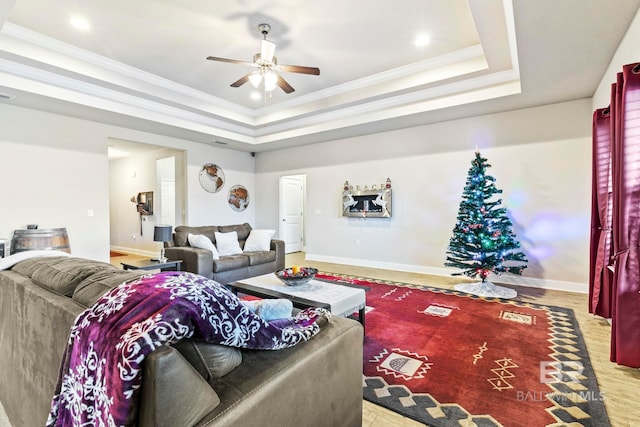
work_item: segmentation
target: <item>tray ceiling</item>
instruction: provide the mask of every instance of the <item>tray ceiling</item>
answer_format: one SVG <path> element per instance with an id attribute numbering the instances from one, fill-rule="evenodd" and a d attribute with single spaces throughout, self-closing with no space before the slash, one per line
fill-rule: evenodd
<path id="1" fill-rule="evenodd" d="M 0 7 L 0 91 L 17 97 L 0 101 L 173 135 L 208 143 L 221 142 L 238 149 L 259 151 L 415 125 L 441 120 L 591 96 L 637 8 L 640 1 L 594 2 L 588 9 L 580 0 L 520 2 L 505 0 L 363 0 L 355 1 L 327 0 L 320 2 L 246 0 L 239 2 L 195 2 L 183 0 L 117 0 L 90 2 L 37 0 L 17 0 Z M 281 73 L 296 90 L 289 95 L 278 89 L 268 94 L 247 84 L 235 89 L 229 85 L 252 70 L 247 66 L 205 60 L 208 55 L 250 61 L 260 49 L 259 23 L 271 24 L 268 39 L 274 42 L 279 63 L 320 67 L 320 76 Z M 69 23 L 71 16 L 82 16 L 90 23 L 91 29 L 81 32 Z M 431 42 L 417 47 L 415 40 L 427 35 Z M 575 69 L 589 68 L 576 78 Z M 603 22 L 603 15 L 616 24 Z"/>

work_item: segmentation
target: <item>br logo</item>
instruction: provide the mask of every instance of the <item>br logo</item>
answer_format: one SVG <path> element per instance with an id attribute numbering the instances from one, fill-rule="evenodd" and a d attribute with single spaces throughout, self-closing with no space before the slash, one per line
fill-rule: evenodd
<path id="1" fill-rule="evenodd" d="M 553 383 L 570 382 L 579 383 L 580 379 L 584 378 L 582 374 L 584 367 L 581 362 L 573 361 L 540 361 L 540 383 L 547 384 Z"/>

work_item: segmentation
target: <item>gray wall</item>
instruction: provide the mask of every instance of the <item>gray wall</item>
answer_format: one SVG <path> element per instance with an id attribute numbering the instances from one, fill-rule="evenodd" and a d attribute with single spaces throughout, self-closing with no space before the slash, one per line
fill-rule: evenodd
<path id="1" fill-rule="evenodd" d="M 443 265 L 469 167 L 477 146 L 493 167 L 488 171 L 497 179 L 497 187 L 504 190 L 503 200 L 515 225 L 517 235 L 530 259 L 524 278 L 513 278 L 513 282 L 525 282 L 530 285 L 586 291 L 588 276 L 588 253 L 591 183 L 591 155 L 590 136 L 591 99 L 575 101 L 435 124 L 265 153 L 257 154 L 256 175 L 258 202 L 258 225 L 265 228 L 278 228 L 278 180 L 283 175 L 306 174 L 306 250 L 308 259 L 438 274 L 450 274 Z M 382 183 L 388 177 L 392 180 L 394 216 L 390 219 L 357 219 L 341 217 L 341 192 L 344 181 L 361 186 Z M 506 275 L 499 280 L 510 281 Z"/>
<path id="2" fill-rule="evenodd" d="M 25 228 L 27 223 L 38 223 L 41 228 L 67 227 L 72 254 L 98 260 L 109 261 L 110 227 L 120 227 L 120 223 L 110 224 L 110 187 L 116 187 L 111 195 L 136 214 L 129 199 L 133 188 L 125 185 L 126 175 L 119 175 L 111 182 L 107 149 L 110 137 L 186 151 L 186 221 L 193 225 L 255 222 L 255 204 L 251 202 L 248 208 L 242 213 L 232 211 L 227 202 L 227 194 L 230 187 L 236 184 L 244 185 L 252 196 L 255 192 L 254 158 L 248 153 L 229 150 L 160 135 L 17 107 L 2 103 L 0 107 L 0 157 L 3 179 L 0 183 L 0 238 L 10 238 L 13 230 Z M 223 167 L 226 175 L 226 184 L 219 193 L 208 193 L 201 188 L 197 177 L 203 163 L 216 163 Z M 144 242 L 153 253 L 152 235 L 146 234 Z M 156 172 L 145 171 L 142 167 L 137 172 L 143 175 Z M 129 228 L 131 221 L 127 218 L 121 226 Z M 140 249 L 139 240 L 132 249 Z M 93 216 L 89 216 L 89 210 L 93 210 Z"/>

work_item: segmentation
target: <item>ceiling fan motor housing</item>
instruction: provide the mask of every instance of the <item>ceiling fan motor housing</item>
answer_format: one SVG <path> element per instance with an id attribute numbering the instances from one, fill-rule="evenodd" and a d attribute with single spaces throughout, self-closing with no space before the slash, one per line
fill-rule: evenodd
<path id="1" fill-rule="evenodd" d="M 266 39 L 266 35 L 270 32 L 271 28 L 272 27 L 268 24 L 264 23 L 260 24 L 259 24 L 258 28 L 259 30 L 264 36 Z"/>

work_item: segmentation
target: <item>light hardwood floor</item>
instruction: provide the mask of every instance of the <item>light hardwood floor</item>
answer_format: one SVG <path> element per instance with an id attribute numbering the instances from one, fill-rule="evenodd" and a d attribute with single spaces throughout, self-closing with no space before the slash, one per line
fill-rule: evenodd
<path id="1" fill-rule="evenodd" d="M 590 315 L 587 310 L 588 294 L 582 294 L 532 288 L 511 286 L 518 291 L 517 299 L 541 304 L 560 306 L 573 309 L 585 340 L 590 357 L 601 391 L 605 397 L 605 405 L 612 427 L 640 427 L 640 370 L 623 367 L 609 361 L 609 351 L 611 327 L 606 320 Z M 286 255 L 286 266 L 297 265 L 314 267 L 326 272 L 347 274 L 379 279 L 448 288 L 464 280 L 457 277 L 445 277 L 336 264 L 307 261 L 303 252 Z M 379 406 L 363 401 L 363 427 L 399 427 L 420 426 L 423 425 Z M 126 259 L 122 257 L 112 258 L 113 265 L 120 266 L 120 262 Z"/>

